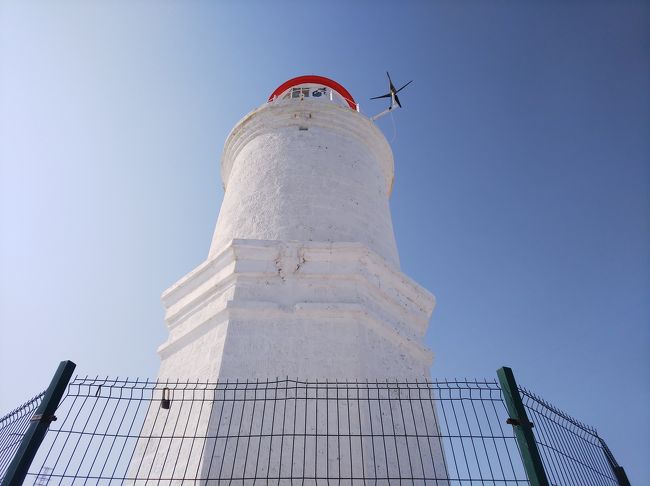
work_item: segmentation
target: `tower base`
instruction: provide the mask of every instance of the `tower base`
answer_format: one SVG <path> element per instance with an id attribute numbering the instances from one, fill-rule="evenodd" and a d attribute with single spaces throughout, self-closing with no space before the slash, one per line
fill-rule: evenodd
<path id="1" fill-rule="evenodd" d="M 170 338 L 158 349 L 161 359 L 160 378 L 205 379 L 211 380 L 230 378 L 264 379 L 289 376 L 305 379 L 420 379 L 428 377 L 433 355 L 421 342 L 436 300 L 432 295 L 386 262 L 383 258 L 360 244 L 344 243 L 244 240 L 236 239 L 219 254 L 199 266 L 162 295 Z"/>

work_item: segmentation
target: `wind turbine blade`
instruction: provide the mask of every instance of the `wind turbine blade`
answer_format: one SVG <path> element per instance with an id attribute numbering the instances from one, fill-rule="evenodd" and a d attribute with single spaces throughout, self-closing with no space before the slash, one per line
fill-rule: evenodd
<path id="1" fill-rule="evenodd" d="M 397 104 L 400 108 L 402 108 L 401 104 L 397 95 L 395 95 L 394 98 Z"/>
<path id="2" fill-rule="evenodd" d="M 402 90 L 414 81 L 412 80 L 410 81 L 397 90 L 396 93 L 400 92 Z"/>
<path id="3" fill-rule="evenodd" d="M 388 77 L 389 81 L 389 83 L 390 91 L 394 92 L 395 90 L 395 88 L 393 84 L 389 74 L 388 71 L 386 73 Z"/>
<path id="4" fill-rule="evenodd" d="M 384 98 L 391 97 L 391 93 L 390 93 L 380 96 L 370 98 L 370 100 Z"/>

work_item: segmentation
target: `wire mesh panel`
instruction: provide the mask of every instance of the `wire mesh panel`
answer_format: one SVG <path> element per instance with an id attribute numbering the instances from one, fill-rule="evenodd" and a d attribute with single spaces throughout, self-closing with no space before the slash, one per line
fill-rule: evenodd
<path id="1" fill-rule="evenodd" d="M 555 486 L 574 485 L 578 486 L 619 485 L 613 469 L 615 462 L 610 451 L 594 429 L 574 419 L 526 389 L 520 387 L 520 393 L 528 415 L 534 426 L 533 430 L 543 463 L 550 483 Z"/>
<path id="2" fill-rule="evenodd" d="M 19 447 L 21 441 L 30 423 L 32 416 L 42 400 L 44 392 L 36 396 L 0 419 L 0 482 L 3 479 L 11 461 Z"/>
<path id="3" fill-rule="evenodd" d="M 82 378 L 73 381 L 57 412 L 58 421 L 52 424 L 27 477 L 27 484 L 119 484 L 346 485 L 505 485 L 528 484 L 511 427 L 505 424 L 507 414 L 496 382 L 337 383 L 284 380 L 259 382 L 177 383 Z"/>

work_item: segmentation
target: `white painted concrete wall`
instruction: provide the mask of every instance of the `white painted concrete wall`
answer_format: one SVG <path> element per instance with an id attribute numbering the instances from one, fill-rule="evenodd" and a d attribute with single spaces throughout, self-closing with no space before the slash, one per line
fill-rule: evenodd
<path id="1" fill-rule="evenodd" d="M 183 279 L 163 295 L 170 334 L 168 340 L 159 350 L 162 360 L 160 378 L 175 379 L 180 376 L 192 379 L 297 377 L 303 379 L 422 379 L 428 377 L 433 354 L 421 343 L 435 302 L 432 295 L 386 262 L 383 258 L 359 243 L 288 242 L 259 240 L 234 240 L 227 248 Z"/>
<path id="2" fill-rule="evenodd" d="M 400 267 L 388 202 L 393 178 L 393 156 L 387 141 L 374 123 L 364 116 L 348 108 L 312 100 L 290 100 L 269 103 L 248 115 L 234 128 L 226 142 L 222 160 L 222 175 L 225 193 L 210 252 L 210 258 L 223 250 L 232 239 L 242 238 L 263 240 L 339 242 L 359 242 L 379 254 L 394 266 Z"/>
<path id="3" fill-rule="evenodd" d="M 245 117 L 232 131 L 225 144 L 221 170 L 225 194 L 207 261 L 162 294 L 170 338 L 158 349 L 161 359 L 160 378 L 174 380 L 260 379 L 286 377 L 308 380 L 411 380 L 428 378 L 433 355 L 422 342 L 436 300 L 431 294 L 401 273 L 388 202 L 393 179 L 393 157 L 388 143 L 372 121 L 351 109 L 324 102 L 288 100 L 266 104 Z M 136 459 L 146 458 L 152 470 L 163 474 L 165 465 L 149 454 L 145 442 L 138 444 Z M 209 433 L 216 424 L 197 418 L 201 434 Z M 211 460 L 225 452 L 217 450 L 203 458 L 202 470 Z M 195 468 L 197 457 L 178 458 Z M 435 463 L 442 461 L 442 451 L 434 450 Z"/>

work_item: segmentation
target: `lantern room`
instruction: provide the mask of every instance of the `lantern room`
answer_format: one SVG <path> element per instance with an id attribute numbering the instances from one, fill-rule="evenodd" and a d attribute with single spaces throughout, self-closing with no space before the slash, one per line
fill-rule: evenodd
<path id="1" fill-rule="evenodd" d="M 306 99 L 334 103 L 354 110 L 359 111 L 358 105 L 352 96 L 345 88 L 335 81 L 325 77 L 313 75 L 307 75 L 294 78 L 287 81 L 280 85 L 269 97 L 268 102 L 283 102 L 302 101 Z"/>

